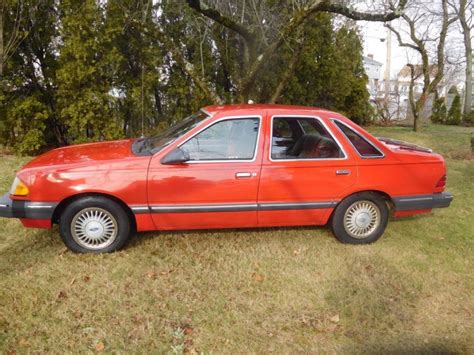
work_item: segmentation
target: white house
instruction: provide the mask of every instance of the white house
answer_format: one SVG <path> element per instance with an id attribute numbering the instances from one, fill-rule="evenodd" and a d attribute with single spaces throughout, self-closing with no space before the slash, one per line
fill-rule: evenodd
<path id="1" fill-rule="evenodd" d="M 373 59 L 373 55 L 368 53 L 368 56 L 363 56 L 363 62 L 365 71 L 368 78 L 368 89 L 371 96 L 374 100 L 379 90 L 380 81 L 381 77 L 381 69 L 383 64 Z"/>

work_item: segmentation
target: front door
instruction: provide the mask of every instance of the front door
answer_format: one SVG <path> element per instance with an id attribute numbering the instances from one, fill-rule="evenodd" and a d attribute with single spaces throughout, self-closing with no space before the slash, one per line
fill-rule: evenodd
<path id="1" fill-rule="evenodd" d="M 189 154 L 190 160 L 184 164 L 162 165 L 158 157 L 152 159 L 148 177 L 148 201 L 156 228 L 161 229 L 187 229 L 249 227 L 257 226 L 257 192 L 261 166 L 263 140 L 260 133 L 262 129 L 262 116 L 255 115 L 247 117 L 226 117 L 216 120 L 181 144 L 179 148 Z"/>
<path id="2" fill-rule="evenodd" d="M 353 158 L 346 153 L 340 143 L 320 118 L 309 116 L 284 115 L 271 117 L 269 130 L 271 137 L 266 145 L 265 154 L 262 165 L 260 188 L 258 196 L 259 212 L 259 226 L 317 225 L 326 223 L 330 214 L 341 198 L 347 193 L 357 180 L 357 167 Z"/>

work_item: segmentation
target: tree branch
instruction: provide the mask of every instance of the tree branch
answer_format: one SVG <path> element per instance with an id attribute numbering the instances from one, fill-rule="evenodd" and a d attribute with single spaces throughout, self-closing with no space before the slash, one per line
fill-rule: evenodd
<path id="1" fill-rule="evenodd" d="M 301 56 L 302 51 L 304 47 L 303 39 L 291 59 L 286 70 L 280 80 L 272 95 L 271 100 L 270 98 L 269 103 L 276 103 L 281 94 L 292 77 L 292 76 Z"/>
<path id="2" fill-rule="evenodd" d="M 220 13 L 219 11 L 208 6 L 199 0 L 186 0 L 189 6 L 190 7 L 199 13 L 219 23 L 225 27 L 241 35 L 246 41 L 250 42 L 254 41 L 254 37 L 253 33 L 249 31 L 246 27 L 238 23 L 232 19 Z"/>
<path id="3" fill-rule="evenodd" d="M 302 25 L 313 15 L 319 12 L 330 12 L 340 14 L 356 20 L 375 21 L 389 21 L 401 16 L 408 0 L 400 0 L 399 4 L 392 12 L 380 14 L 364 13 L 352 10 L 345 6 L 332 3 L 332 0 L 322 0 L 324 1 L 315 0 L 313 4 L 304 8 L 293 16 L 286 27 L 282 30 L 279 38 L 269 46 L 265 50 L 262 54 L 258 56 L 255 62 L 251 66 L 245 79 L 242 84 L 242 91 L 241 95 L 244 100 L 247 100 L 249 93 L 258 74 L 262 69 L 264 64 L 274 55 L 284 42 L 286 37 L 292 34 L 298 27 Z"/>
<path id="4" fill-rule="evenodd" d="M 196 71 L 193 64 L 189 62 L 181 52 L 176 44 L 170 39 L 166 35 L 161 29 L 157 29 L 158 37 L 167 49 L 172 55 L 174 59 L 185 73 L 189 76 L 200 90 L 211 100 L 213 104 L 221 104 L 222 100 L 213 89 L 205 80 L 204 77 L 200 77 L 200 76 Z"/>
<path id="5" fill-rule="evenodd" d="M 369 21 L 386 22 L 393 20 L 401 16 L 408 0 L 400 0 L 398 6 L 390 12 L 384 13 L 374 13 L 360 12 L 352 9 L 346 6 L 342 3 L 335 3 L 330 0 L 324 0 L 317 5 L 317 11 L 323 11 L 342 15 L 348 18 L 355 20 Z"/>
<path id="6" fill-rule="evenodd" d="M 395 29 L 389 24 L 385 24 L 386 27 L 393 33 L 394 33 L 397 38 L 399 45 L 399 46 L 404 47 L 410 48 L 416 51 L 419 51 L 419 48 L 414 45 L 403 41 L 401 36 L 400 32 Z"/>

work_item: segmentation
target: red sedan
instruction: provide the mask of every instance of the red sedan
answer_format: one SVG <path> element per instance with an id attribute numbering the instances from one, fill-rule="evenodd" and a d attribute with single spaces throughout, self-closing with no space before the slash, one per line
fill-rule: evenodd
<path id="1" fill-rule="evenodd" d="M 0 216 L 19 218 L 25 227 L 50 228 L 58 222 L 63 242 L 74 252 L 110 252 L 122 248 L 136 231 L 322 225 L 329 223 L 337 239 L 345 243 L 357 244 L 374 242 L 383 234 L 390 214 L 404 216 L 428 212 L 435 208 L 449 206 L 453 196 L 445 191 L 446 168 L 444 158 L 428 149 L 403 142 L 374 137 L 340 114 L 317 108 L 275 105 L 228 105 L 207 107 L 155 137 L 78 145 L 55 149 L 32 160 L 18 172 L 10 192 L 0 200 Z"/>

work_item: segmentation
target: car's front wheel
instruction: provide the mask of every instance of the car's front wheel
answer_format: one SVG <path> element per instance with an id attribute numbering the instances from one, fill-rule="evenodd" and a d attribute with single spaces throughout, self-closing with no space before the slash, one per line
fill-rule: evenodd
<path id="1" fill-rule="evenodd" d="M 70 250 L 81 253 L 95 253 L 112 252 L 118 250 L 124 246 L 130 238 L 132 233 L 132 229 L 130 219 L 127 213 L 122 206 L 113 200 L 98 196 L 89 196 L 78 199 L 69 204 L 62 212 L 59 220 L 60 232 L 63 241 Z"/>
<path id="2" fill-rule="evenodd" d="M 384 232 L 388 221 L 389 210 L 385 201 L 380 195 L 372 192 L 365 192 L 352 195 L 343 200 L 337 207 L 331 219 L 331 227 L 337 239 L 343 243 L 356 244 L 365 244 L 374 242 L 380 238 Z"/>

